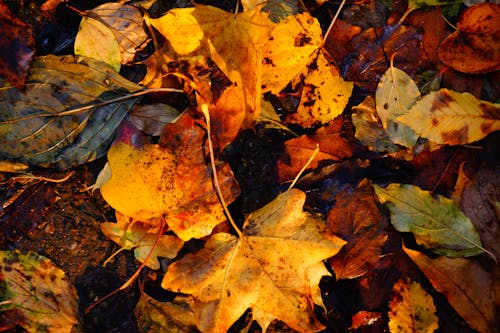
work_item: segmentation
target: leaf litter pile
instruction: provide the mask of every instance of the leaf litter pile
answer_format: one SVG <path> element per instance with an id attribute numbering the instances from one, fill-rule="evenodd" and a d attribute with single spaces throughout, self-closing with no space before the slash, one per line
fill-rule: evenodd
<path id="1" fill-rule="evenodd" d="M 430 0 L 341 2 L 318 1 L 214 1 L 202 3 L 157 1 L 0 1 L 0 236 L 0 332 L 496 332 L 499 294 L 500 138 L 499 70 L 500 66 L 500 6 L 491 2 Z"/>

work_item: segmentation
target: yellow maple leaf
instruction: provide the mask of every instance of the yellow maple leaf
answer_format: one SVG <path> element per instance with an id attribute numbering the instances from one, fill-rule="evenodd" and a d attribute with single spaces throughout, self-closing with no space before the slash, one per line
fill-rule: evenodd
<path id="1" fill-rule="evenodd" d="M 166 38 L 178 57 L 189 60 L 189 57 L 205 56 L 213 60 L 220 69 L 233 83 L 235 88 L 230 90 L 228 99 L 239 105 L 239 109 L 231 112 L 242 112 L 247 122 L 251 123 L 258 117 L 260 108 L 261 90 L 262 47 L 271 32 L 273 24 L 268 18 L 268 14 L 261 12 L 259 8 L 236 15 L 211 6 L 197 5 L 191 8 L 180 8 L 171 10 L 159 18 L 146 20 Z"/>
<path id="2" fill-rule="evenodd" d="M 187 113 L 175 123 L 166 125 L 168 135 L 162 136 L 161 144 L 148 144 L 139 148 L 120 142 L 111 147 L 107 154 L 112 176 L 100 189 L 104 199 L 116 210 L 139 221 L 155 223 L 158 218 L 163 218 L 180 239 L 200 238 L 209 235 L 216 225 L 226 220 L 222 207 L 213 187 L 212 174 L 206 164 L 203 146 L 205 131 L 194 125 L 194 121 Z M 226 203 L 231 203 L 239 193 L 239 189 L 228 164 L 219 164 L 217 170 Z"/>
<path id="3" fill-rule="evenodd" d="M 292 189 L 283 193 L 267 205 L 251 214 L 245 223 L 242 237 L 238 238 L 226 233 L 217 233 L 208 240 L 203 249 L 194 254 L 189 254 L 170 266 L 162 282 L 162 287 L 169 290 L 193 295 L 195 299 L 194 307 L 198 328 L 204 332 L 224 332 L 250 307 L 253 312 L 253 316 L 265 331 L 272 320 L 280 319 L 299 332 L 315 332 L 324 328 L 314 316 L 313 302 L 321 302 L 318 285 L 320 277 L 328 274 L 322 261 L 336 254 L 346 242 L 327 233 L 322 222 L 314 218 L 302 210 L 306 195 L 298 189 Z"/>

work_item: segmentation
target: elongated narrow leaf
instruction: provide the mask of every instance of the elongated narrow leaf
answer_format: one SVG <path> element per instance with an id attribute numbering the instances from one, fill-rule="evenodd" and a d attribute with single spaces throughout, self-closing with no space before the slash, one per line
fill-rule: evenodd
<path id="1" fill-rule="evenodd" d="M 10 306 L 21 311 L 24 317 L 21 325 L 30 332 L 77 332 L 78 322 L 77 315 L 78 311 L 76 291 L 68 280 L 63 271 L 46 258 L 33 252 L 23 254 L 17 251 L 0 251 L 0 302 L 8 302 L 3 305 Z M 5 310 L 4 306 L 0 310 Z"/>
<path id="2" fill-rule="evenodd" d="M 469 93 L 459 93 L 451 90 L 441 89 L 440 91 L 434 92 L 427 95 L 415 104 L 408 113 L 397 118 L 398 121 L 414 129 L 419 135 L 432 141 L 441 144 L 460 145 L 480 140 L 490 133 L 494 131 L 500 130 L 500 104 L 495 104 L 480 100 Z"/>
<path id="3" fill-rule="evenodd" d="M 415 146 L 418 136 L 413 130 L 406 126 L 398 123 L 395 119 L 399 116 L 407 114 L 410 108 L 416 101 L 420 94 L 418 87 L 412 79 L 403 71 L 392 66 L 383 74 L 376 91 L 376 109 L 379 117 L 382 122 L 384 128 L 393 142 L 404 146 L 411 149 Z"/>
<path id="4" fill-rule="evenodd" d="M 418 266 L 428 278 L 436 290 L 445 295 L 449 302 L 454 308 L 470 326 L 479 332 L 486 333 L 490 333 L 497 332 L 492 278 L 490 274 L 486 271 L 476 262 L 469 259 L 440 257 L 433 260 L 420 252 L 404 248 L 405 252 Z"/>
<path id="5" fill-rule="evenodd" d="M 0 88 L 0 157 L 13 159 L 35 165 L 46 166 L 53 166 L 63 169 L 93 160 L 105 154 L 114 137 L 115 130 L 129 109 L 138 101 L 137 97 L 107 104 L 105 102 L 125 96 L 130 92 L 141 90 L 143 88 L 124 79 L 105 64 L 89 58 L 66 56 L 50 56 L 38 57 L 32 64 L 24 93 L 12 87 Z M 83 109 L 79 111 L 74 109 L 93 105 L 97 107 Z"/>
<path id="6" fill-rule="evenodd" d="M 479 236 L 470 219 L 465 216 L 451 200 L 439 195 L 432 196 L 430 192 L 422 190 L 416 186 L 401 184 L 391 184 L 384 189 L 374 184 L 375 191 L 380 201 L 388 207 L 391 213 L 391 222 L 399 232 L 412 232 L 415 236 L 417 242 L 437 253 L 454 257 L 478 255 L 484 251 Z"/>

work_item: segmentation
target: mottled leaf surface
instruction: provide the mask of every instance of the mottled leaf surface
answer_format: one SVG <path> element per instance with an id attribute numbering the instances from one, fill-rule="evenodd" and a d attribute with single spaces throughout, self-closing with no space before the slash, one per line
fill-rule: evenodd
<path id="1" fill-rule="evenodd" d="M 67 56 L 49 56 L 37 57 L 31 66 L 25 93 L 13 87 L 0 88 L 0 157 L 17 160 L 31 164 L 45 166 L 54 166 L 62 169 L 91 161 L 105 154 L 114 137 L 115 130 L 129 109 L 137 102 L 139 98 L 132 98 L 104 105 L 100 104 L 112 99 L 125 96 L 142 88 L 124 79 L 105 64 L 88 58 Z M 96 105 L 91 108 L 72 112 L 71 110 L 90 105 Z"/>

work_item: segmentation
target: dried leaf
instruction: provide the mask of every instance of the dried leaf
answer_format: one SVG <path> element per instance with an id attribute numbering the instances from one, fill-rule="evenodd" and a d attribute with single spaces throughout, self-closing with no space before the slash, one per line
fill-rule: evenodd
<path id="1" fill-rule="evenodd" d="M 113 139 L 115 131 L 128 110 L 137 102 L 139 98 L 133 98 L 104 105 L 99 105 L 114 98 L 125 96 L 127 92 L 140 91 L 142 88 L 126 80 L 113 71 L 105 64 L 88 58 L 67 56 L 62 57 L 51 55 L 37 58 L 32 64 L 25 93 L 11 87 L 0 88 L 0 157 L 17 160 L 31 164 L 45 166 L 54 166 L 62 169 L 91 161 L 104 155 Z M 76 112 L 70 110 L 87 105 L 96 105 L 96 107 Z"/>
<path id="2" fill-rule="evenodd" d="M 416 186 L 403 184 L 391 184 L 385 188 L 373 185 L 380 202 L 385 204 L 391 212 L 391 222 L 396 229 L 401 232 L 412 232 L 418 243 L 440 254 L 454 257 L 478 255 L 484 251 L 478 233 L 469 219 L 458 208 L 451 200 L 440 195 L 431 195 L 431 192 L 422 190 Z"/>
<path id="3" fill-rule="evenodd" d="M 369 182 L 365 179 L 358 186 L 354 192 L 350 193 L 339 193 L 335 198 L 335 204 L 328 214 L 327 221 L 327 226 L 332 233 L 348 242 L 339 253 L 328 261 L 335 273 L 337 279 L 354 278 L 361 276 L 371 269 L 379 259 L 387 239 L 387 233 L 385 230 L 388 225 L 388 220 L 380 210 L 376 203 L 375 194 Z"/>
<path id="4" fill-rule="evenodd" d="M 394 294 L 389 304 L 389 331 L 395 333 L 432 333 L 439 328 L 438 321 L 436 314 L 436 308 L 433 301 L 432 296 L 427 293 L 417 282 L 403 279 L 399 279 L 393 288 Z"/>
<path id="5" fill-rule="evenodd" d="M 253 311 L 253 316 L 265 331 L 272 318 L 282 320 L 292 328 L 301 332 L 314 332 L 324 328 L 314 316 L 311 294 L 319 292 L 319 277 L 314 273 L 314 282 L 308 274 L 310 268 L 337 253 L 345 242 L 333 236 L 329 236 L 321 222 L 313 218 L 302 210 L 306 195 L 298 190 L 292 189 L 283 193 L 267 205 L 251 214 L 245 223 L 242 237 L 238 238 L 226 233 L 217 233 L 208 240 L 204 248 L 195 254 L 189 254 L 169 267 L 162 284 L 165 289 L 194 295 L 195 301 L 194 307 L 198 328 L 204 332 L 224 332 L 250 307 Z"/>
<path id="6" fill-rule="evenodd" d="M 32 27 L 13 16 L 9 8 L 1 0 L 0 5 L 0 29 L 1 33 L 0 38 L 0 75 L 17 88 L 21 90 L 24 86 L 28 71 L 34 52 L 34 42 L 32 34 Z"/>
<path id="7" fill-rule="evenodd" d="M 353 145 L 341 136 L 342 121 L 338 120 L 326 126 L 321 128 L 313 135 L 305 135 L 289 140 L 285 142 L 286 152 L 280 156 L 278 162 L 279 182 L 293 179 L 310 158 L 317 144 L 320 150 L 316 157 L 309 166 L 309 170 L 317 167 L 319 162 L 324 161 L 339 161 L 347 159 L 353 155 L 355 149 Z"/>
<path id="8" fill-rule="evenodd" d="M 147 144 L 139 148 L 120 142 L 112 146 L 107 154 L 113 177 L 101 187 L 101 192 L 104 198 L 113 208 L 129 217 L 145 222 L 149 220 L 164 217 L 170 228 L 183 240 L 203 237 L 210 234 L 213 228 L 226 220 L 218 198 L 213 187 L 211 172 L 206 163 L 203 145 L 205 132 L 197 126 L 187 113 L 176 122 L 165 127 L 166 136 L 162 137 L 160 144 Z M 228 164 L 218 164 L 218 175 L 226 202 L 230 204 L 240 192 Z"/>
<path id="9" fill-rule="evenodd" d="M 185 243 L 175 236 L 165 235 L 161 235 L 151 254 L 150 253 L 158 237 L 159 230 L 150 227 L 150 223 L 145 223 L 128 218 L 120 212 L 116 212 L 117 223 L 110 222 L 100 223 L 101 230 L 105 236 L 121 246 L 122 249 L 129 250 L 134 249 L 134 255 L 139 261 L 144 262 L 149 254 L 150 257 L 146 264 L 151 269 L 156 270 L 161 267 L 157 257 L 174 258 Z"/>
<path id="10" fill-rule="evenodd" d="M 165 125 L 174 121 L 179 115 L 179 111 L 170 105 L 159 103 L 156 104 L 136 106 L 129 114 L 129 118 L 133 125 L 140 130 L 152 136 L 159 136 L 161 133 Z"/>
<path id="11" fill-rule="evenodd" d="M 496 327 L 495 308 L 493 300 L 492 280 L 490 274 L 474 261 L 462 258 L 457 258 L 439 257 L 435 259 L 431 259 L 420 252 L 404 248 L 404 250 L 426 275 L 436 290 L 445 295 L 449 302 L 454 308 L 471 327 L 477 331 L 486 333 L 491 332 L 497 332 Z"/>
<path id="12" fill-rule="evenodd" d="M 197 333 L 194 314 L 192 309 L 193 301 L 191 297 L 187 297 L 177 296 L 172 302 L 160 302 L 144 293 L 142 293 L 134 311 L 138 322 L 137 324 L 140 332 L 174 333 Z"/>
<path id="13" fill-rule="evenodd" d="M 363 311 L 359 311 L 352 316 L 351 321 L 352 325 L 348 328 L 351 330 L 356 330 L 360 328 L 368 326 L 373 325 L 377 322 L 382 318 L 382 313 L 380 312 L 371 312 L 365 311 L 361 310 Z"/>
<path id="14" fill-rule="evenodd" d="M 273 22 L 277 22 L 290 16 L 299 13 L 300 10 L 302 10 L 303 4 L 296 0 L 268 0 L 264 1 L 260 0 L 244 0 L 241 2 L 245 11 L 252 10 L 261 6 L 265 1 L 265 5 L 261 8 L 263 12 L 269 12 L 270 18 Z"/>
<path id="15" fill-rule="evenodd" d="M 192 8 L 180 8 L 171 10 L 158 19 L 148 19 L 147 21 L 165 37 L 179 57 L 195 57 L 204 56 L 210 58 L 230 80 L 234 84 L 223 93 L 217 105 L 211 108 L 211 113 L 223 113 L 231 115 L 242 115 L 239 120 L 239 124 L 235 123 L 237 131 L 241 126 L 249 126 L 259 116 L 261 93 L 261 84 L 262 48 L 272 29 L 272 23 L 266 14 L 257 9 L 235 15 L 217 8 L 209 6 L 196 5 Z"/>
<path id="16" fill-rule="evenodd" d="M 2 287 L 0 291 L 0 302 L 10 301 L 11 307 L 20 310 L 24 317 L 21 323 L 22 327 L 31 332 L 73 332 L 73 329 L 78 329 L 78 316 L 77 295 L 75 289 L 70 283 L 62 270 L 57 267 L 48 259 L 33 252 L 23 254 L 17 251 L 0 251 L 0 272 Z"/>
<path id="17" fill-rule="evenodd" d="M 408 114 L 409 110 L 415 103 L 420 96 L 419 89 L 413 80 L 403 71 L 395 67 L 391 66 L 384 74 L 381 79 L 376 91 L 376 110 L 384 128 L 393 142 L 411 149 L 415 146 L 418 136 L 411 128 L 398 122 L 397 117 Z"/>
<path id="18" fill-rule="evenodd" d="M 397 121 L 403 123 L 411 128 L 422 137 L 426 138 L 436 143 L 454 145 L 460 145 L 480 140 L 493 131 L 500 130 L 500 104 L 495 104 L 477 99 L 472 95 L 468 93 L 460 93 L 446 89 L 442 89 L 436 92 L 433 92 L 425 96 L 414 105 L 407 114 L 398 117 Z"/>
<path id="19" fill-rule="evenodd" d="M 496 71 L 500 69 L 500 29 L 498 23 L 500 20 L 500 5 L 493 3 L 478 4 L 466 9 L 461 15 L 457 24 L 458 30 L 449 36 L 440 44 L 438 54 L 442 62 L 461 72 L 474 74 L 492 72 Z"/>
<path id="20" fill-rule="evenodd" d="M 119 3 L 105 3 L 91 10 L 85 12 L 80 25 L 80 29 L 76 37 L 75 44 L 75 54 L 77 54 L 99 59 L 111 64 L 114 69 L 119 71 L 120 64 L 127 64 L 133 62 L 136 53 L 144 49 L 148 42 L 149 38 L 144 29 L 144 19 L 139 9 L 131 5 L 126 5 Z M 111 53 L 105 56 L 106 51 Z M 110 62 L 105 60 L 110 58 Z"/>

